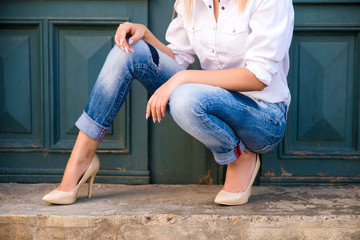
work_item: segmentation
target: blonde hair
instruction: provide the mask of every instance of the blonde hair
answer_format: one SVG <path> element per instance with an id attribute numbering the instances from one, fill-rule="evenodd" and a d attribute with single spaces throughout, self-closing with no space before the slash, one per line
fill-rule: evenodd
<path id="1" fill-rule="evenodd" d="M 199 0 L 184 0 L 183 3 L 185 11 L 185 16 L 184 16 L 187 22 L 190 22 L 192 17 L 193 4 L 194 2 L 195 1 L 197 5 L 198 1 Z M 236 1 L 239 6 L 239 11 L 241 12 L 245 10 L 248 0 L 236 0 Z M 175 15 L 175 8 L 174 10 L 172 19 Z M 178 4 L 178 3 L 179 2 L 175 3 Z"/>

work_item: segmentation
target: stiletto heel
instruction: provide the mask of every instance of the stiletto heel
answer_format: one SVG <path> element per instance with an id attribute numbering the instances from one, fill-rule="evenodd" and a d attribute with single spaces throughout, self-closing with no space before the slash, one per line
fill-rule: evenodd
<path id="1" fill-rule="evenodd" d="M 79 191 L 82 185 L 89 179 L 89 184 L 88 195 L 89 199 L 91 196 L 91 192 L 93 183 L 95 176 L 98 171 L 100 167 L 100 163 L 98 158 L 96 154 L 95 155 L 90 165 L 76 186 L 72 191 L 67 192 L 56 190 L 56 189 L 52 191 L 46 195 L 42 198 L 43 201 L 55 204 L 71 204 L 75 202 L 77 198 L 78 194 Z"/>
<path id="2" fill-rule="evenodd" d="M 88 184 L 88 197 L 90 200 L 92 193 L 92 188 L 95 177 L 95 175 L 91 176 L 91 177 Z"/>
<path id="3" fill-rule="evenodd" d="M 259 154 L 257 154 L 257 157 L 255 166 L 253 171 L 251 180 L 249 184 L 244 192 L 235 193 L 233 192 L 229 192 L 222 190 L 218 193 L 215 199 L 215 203 L 221 204 L 224 205 L 239 205 L 247 203 L 249 198 L 251 195 L 252 185 L 254 181 L 258 171 L 260 167 L 260 161 Z"/>

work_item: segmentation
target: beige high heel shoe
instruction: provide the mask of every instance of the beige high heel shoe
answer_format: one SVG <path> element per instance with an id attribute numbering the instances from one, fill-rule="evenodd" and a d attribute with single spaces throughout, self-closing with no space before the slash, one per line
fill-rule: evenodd
<path id="1" fill-rule="evenodd" d="M 221 204 L 224 205 L 239 205 L 247 203 L 249 198 L 251 194 L 252 185 L 254 181 L 258 171 L 260 167 L 260 161 L 259 154 L 257 154 L 257 157 L 255 166 L 253 171 L 251 180 L 248 186 L 244 192 L 235 193 L 233 192 L 229 192 L 222 190 L 218 193 L 215 199 L 215 203 Z"/>
<path id="2" fill-rule="evenodd" d="M 55 204 L 71 204 L 75 202 L 77 198 L 78 194 L 79 191 L 82 185 L 90 178 L 88 185 L 88 198 L 91 198 L 92 190 L 92 186 L 96 175 L 100 167 L 100 162 L 96 154 L 95 155 L 90 165 L 76 186 L 72 191 L 67 192 L 56 190 L 56 189 L 45 195 L 42 199 L 43 201 Z"/>

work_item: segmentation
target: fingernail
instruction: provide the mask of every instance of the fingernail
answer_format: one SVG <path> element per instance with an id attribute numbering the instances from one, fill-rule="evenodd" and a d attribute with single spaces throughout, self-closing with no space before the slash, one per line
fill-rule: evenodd
<path id="1" fill-rule="evenodd" d="M 134 53 L 134 49 L 130 48 L 129 51 L 132 53 Z"/>
<path id="2" fill-rule="evenodd" d="M 162 112 L 162 116 L 164 119 L 165 116 Z"/>
<path id="3" fill-rule="evenodd" d="M 146 120 L 147 120 L 149 116 L 146 114 Z"/>
<path id="4" fill-rule="evenodd" d="M 125 47 L 125 50 L 128 54 L 129 50 L 128 52 L 128 47 Z"/>
<path id="5" fill-rule="evenodd" d="M 121 46 L 120 48 L 123 50 L 125 49 Z"/>
<path id="6" fill-rule="evenodd" d="M 123 43 L 123 39 L 120 40 L 120 45 L 124 44 Z"/>
<path id="7" fill-rule="evenodd" d="M 158 117 L 157 119 L 160 124 L 161 121 Z"/>
<path id="8" fill-rule="evenodd" d="M 129 42 L 129 44 L 132 44 L 133 43 L 133 39 L 130 39 Z"/>
<path id="9" fill-rule="evenodd" d="M 156 123 L 156 119 L 154 118 L 153 117 L 153 122 Z"/>

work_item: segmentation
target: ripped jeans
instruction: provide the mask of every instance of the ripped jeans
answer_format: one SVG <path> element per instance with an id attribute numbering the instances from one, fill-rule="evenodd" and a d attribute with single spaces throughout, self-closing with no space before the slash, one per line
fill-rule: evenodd
<path id="1" fill-rule="evenodd" d="M 245 147 L 253 152 L 264 153 L 274 149 L 282 138 L 285 131 L 287 107 L 284 103 L 269 103 L 251 98 L 237 92 L 230 91 L 214 86 L 199 84 L 185 84 L 178 87 L 172 92 L 168 106 L 170 115 L 180 127 L 205 145 L 214 155 L 215 160 L 222 165 L 228 164 L 237 159 Z M 143 40 L 140 40 L 133 45 L 135 53 L 126 53 L 115 45 L 109 54 L 99 75 L 84 112 L 76 122 L 76 126 L 83 132 L 95 140 L 101 141 L 126 98 L 133 80 L 137 79 L 151 94 L 176 73 L 185 69 L 174 60 Z"/>

